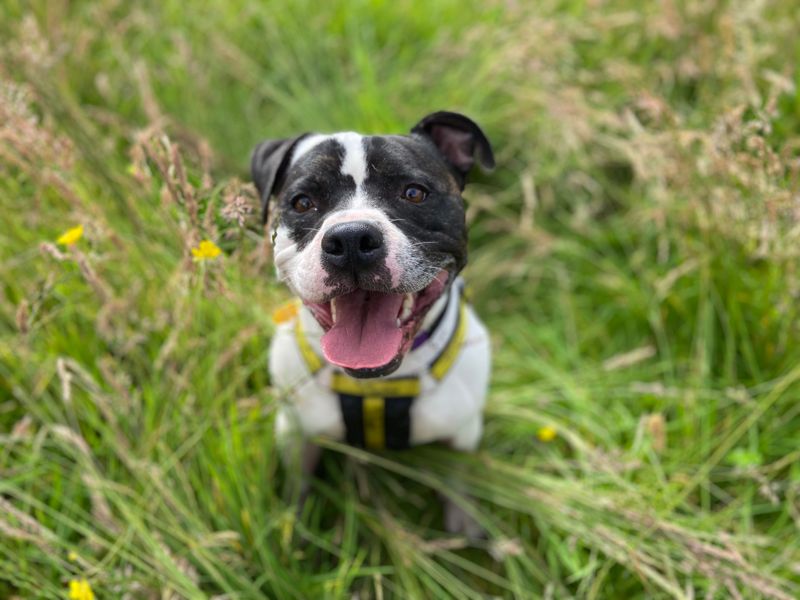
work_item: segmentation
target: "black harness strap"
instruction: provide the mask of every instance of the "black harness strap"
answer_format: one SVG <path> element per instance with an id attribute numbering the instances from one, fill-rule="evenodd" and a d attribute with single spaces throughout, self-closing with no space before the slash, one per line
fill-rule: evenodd
<path id="1" fill-rule="evenodd" d="M 400 450 L 410 448 L 411 422 L 410 411 L 414 401 L 414 397 L 368 397 L 366 401 L 378 402 L 382 403 L 382 418 L 380 423 L 371 423 L 365 427 L 365 421 L 369 419 L 369 410 L 365 416 L 365 397 L 350 394 L 338 393 L 340 406 L 346 430 L 346 440 L 348 444 L 362 448 Z"/>

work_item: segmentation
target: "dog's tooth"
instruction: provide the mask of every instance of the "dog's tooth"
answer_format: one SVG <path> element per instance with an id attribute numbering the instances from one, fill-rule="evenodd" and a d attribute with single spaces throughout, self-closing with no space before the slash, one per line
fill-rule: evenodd
<path id="1" fill-rule="evenodd" d="M 330 301 L 331 312 L 331 317 L 334 324 L 336 323 L 336 298 L 335 298 Z"/>
<path id="2" fill-rule="evenodd" d="M 399 329 L 401 326 L 401 320 L 402 319 L 398 318 L 396 320 L 396 325 Z"/>
<path id="3" fill-rule="evenodd" d="M 413 311 L 414 301 L 414 294 L 409 293 L 405 295 L 399 320 L 404 321 L 410 317 Z"/>

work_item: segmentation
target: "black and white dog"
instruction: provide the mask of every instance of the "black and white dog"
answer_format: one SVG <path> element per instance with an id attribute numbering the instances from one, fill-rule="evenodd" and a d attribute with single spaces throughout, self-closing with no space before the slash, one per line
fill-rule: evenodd
<path id="1" fill-rule="evenodd" d="M 261 197 L 265 222 L 274 195 L 273 242 L 277 273 L 299 299 L 297 311 L 279 324 L 271 345 L 270 368 L 273 386 L 289 399 L 276 418 L 277 437 L 284 447 L 299 439 L 304 473 L 313 471 L 320 452 L 308 439 L 320 435 L 372 449 L 394 449 L 439 441 L 466 452 L 477 448 L 482 434 L 482 414 L 490 372 L 490 345 L 487 331 L 463 298 L 460 272 L 468 259 L 465 208 L 461 193 L 475 159 L 487 170 L 494 166 L 493 152 L 485 135 L 471 119 L 453 112 L 437 112 L 422 119 L 407 135 L 365 136 L 351 132 L 263 141 L 252 155 L 252 175 Z M 450 502 L 445 512 L 447 529 L 470 534 L 474 524 Z"/>

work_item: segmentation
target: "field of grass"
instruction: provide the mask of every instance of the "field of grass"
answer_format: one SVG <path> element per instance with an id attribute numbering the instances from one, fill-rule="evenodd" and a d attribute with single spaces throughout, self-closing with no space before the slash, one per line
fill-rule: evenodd
<path id="1" fill-rule="evenodd" d="M 227 2 L 4 0 L 0 11 L 0 598 L 67 598 L 71 582 L 86 580 L 97 598 L 800 598 L 800 216 L 800 11 L 788 0 L 508 0 Z M 372 454 L 324 441 L 326 470 L 303 514 L 296 518 L 271 433 L 276 403 L 266 370 L 272 311 L 288 294 L 275 280 L 247 178 L 248 155 L 256 141 L 306 131 L 404 132 L 423 115 L 439 108 L 462 111 L 481 123 L 494 145 L 499 169 L 467 187 L 472 253 L 466 273 L 474 302 L 493 334 L 495 361 L 483 446 L 473 457 L 430 446 L 403 453 Z M 461 501 L 489 531 L 489 540 L 477 544 L 445 534 L 436 491 L 455 475 L 471 494 Z M 195 264 L 190 250 L 206 238 L 225 250 L 214 260 Z M 61 233 L 81 224 L 85 233 L 73 246 L 55 243 Z"/>

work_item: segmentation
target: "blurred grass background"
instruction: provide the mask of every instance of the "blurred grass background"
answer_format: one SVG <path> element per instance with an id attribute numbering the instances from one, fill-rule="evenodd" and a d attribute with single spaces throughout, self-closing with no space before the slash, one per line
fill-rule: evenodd
<path id="1" fill-rule="evenodd" d="M 546 0 L 527 2 L 368 0 L 228 2 L 3 1 L 0 13 L 0 597 L 65 598 L 70 580 L 87 579 L 98 598 L 660 598 L 797 598 L 800 594 L 800 367 L 798 295 L 800 137 L 799 12 L 785 0 Z M 475 303 L 492 331 L 496 357 L 482 450 L 472 457 L 432 448 L 376 456 L 328 442 L 327 472 L 302 518 L 295 518 L 272 441 L 274 406 L 266 370 L 272 311 L 287 295 L 275 281 L 247 182 L 248 152 L 258 140 L 309 131 L 406 132 L 422 115 L 437 109 L 459 110 L 478 120 L 494 143 L 499 169 L 467 187 L 472 252 L 467 274 Z M 436 492 L 454 472 L 475 500 L 461 499 L 491 533 L 485 543 L 473 544 L 444 534 Z M 206 238 L 226 250 L 219 259 L 195 264 L 189 250 Z M 60 233 L 81 223 L 86 233 L 73 247 L 54 244 Z M 539 440 L 541 428 L 555 428 L 555 440 Z"/>

